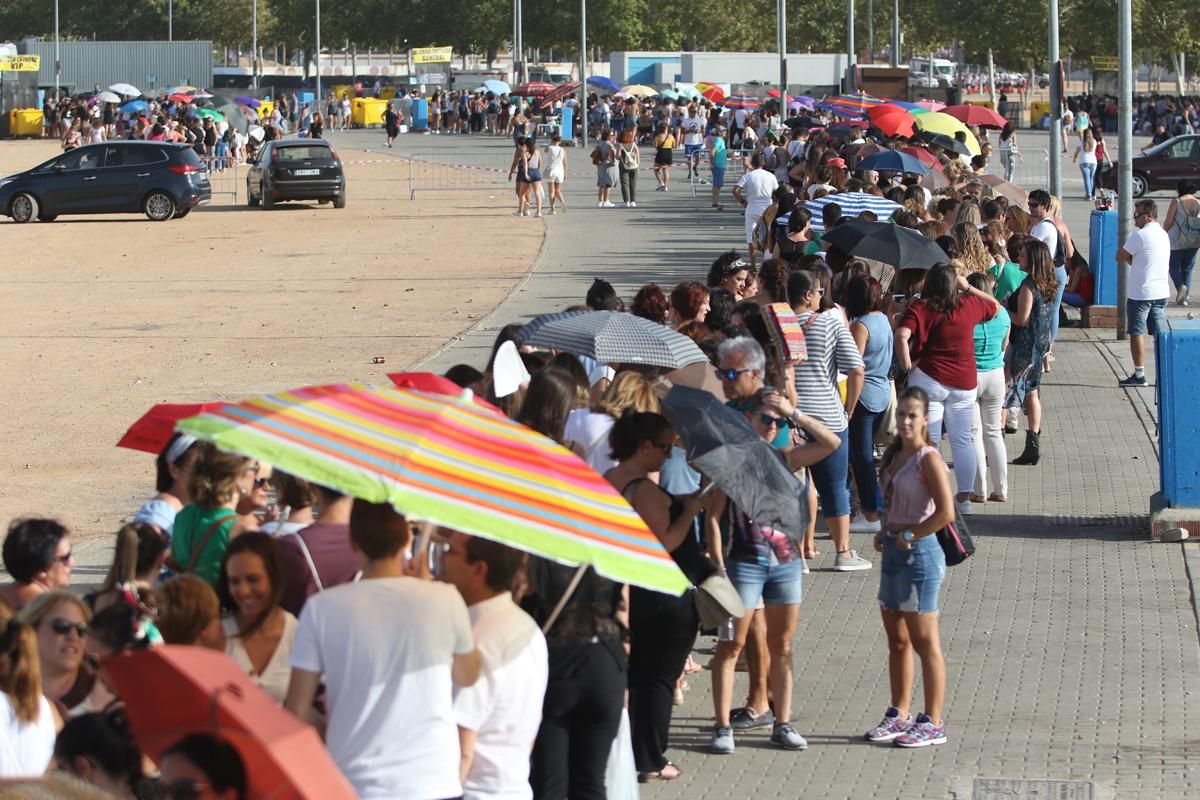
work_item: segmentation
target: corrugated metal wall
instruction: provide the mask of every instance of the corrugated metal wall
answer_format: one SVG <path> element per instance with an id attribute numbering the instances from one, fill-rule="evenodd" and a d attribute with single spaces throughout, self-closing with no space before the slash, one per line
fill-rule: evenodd
<path id="1" fill-rule="evenodd" d="M 212 41 L 160 42 L 96 42 L 62 41 L 60 45 L 61 73 L 60 80 L 63 85 L 74 85 L 76 92 L 89 91 L 97 84 L 102 88 L 118 82 L 131 83 L 146 92 L 182 84 L 207 87 L 212 83 Z M 55 81 L 54 42 L 20 42 L 17 47 L 23 54 L 40 55 L 41 59 L 38 83 L 42 86 L 53 86 Z"/>

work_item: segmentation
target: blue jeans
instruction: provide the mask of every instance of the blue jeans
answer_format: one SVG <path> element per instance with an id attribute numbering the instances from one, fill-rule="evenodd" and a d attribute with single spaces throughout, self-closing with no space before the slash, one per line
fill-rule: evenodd
<path id="1" fill-rule="evenodd" d="M 946 571 L 945 555 L 935 535 L 928 535 L 914 541 L 908 551 L 901 550 L 893 536 L 885 536 L 880 574 L 880 585 L 878 599 L 883 608 L 895 611 L 927 613 L 937 611 L 938 596 Z"/>
<path id="2" fill-rule="evenodd" d="M 1129 335 L 1156 335 L 1157 331 L 1165 324 L 1165 309 L 1167 305 L 1167 298 L 1153 300 L 1127 300 L 1127 330 Z"/>
<path id="3" fill-rule="evenodd" d="M 860 499 L 861 507 L 864 512 L 878 513 L 881 503 L 878 480 L 874 465 L 873 444 L 883 412 L 870 412 L 859 402 L 849 422 L 849 457 L 854 480 Z"/>
<path id="4" fill-rule="evenodd" d="M 1079 167 L 1083 178 L 1085 193 L 1085 197 L 1089 199 L 1093 196 L 1094 180 L 1097 167 L 1096 163 L 1080 163 Z"/>
<path id="5" fill-rule="evenodd" d="M 1190 291 L 1191 276 L 1198 248 L 1188 248 L 1170 251 L 1169 274 L 1172 282 L 1177 289 L 1186 288 Z"/>
<path id="6" fill-rule="evenodd" d="M 797 560 L 770 565 L 730 560 L 726 564 L 729 579 L 737 590 L 747 612 L 752 614 L 761 598 L 765 605 L 800 605 L 802 598 L 803 560 Z"/>
<path id="7" fill-rule="evenodd" d="M 847 431 L 843 430 L 837 433 L 840 440 L 839 447 L 832 453 L 810 468 L 811 475 L 819 496 L 823 514 L 826 519 L 850 515 L 849 498 L 846 482 L 849 452 Z"/>
<path id="8" fill-rule="evenodd" d="M 1057 283 L 1057 287 L 1051 312 L 1052 316 L 1051 323 L 1051 344 L 1056 341 L 1059 328 L 1060 314 L 1060 310 L 1062 299 L 1068 280 L 1068 273 L 1065 267 L 1055 267 L 1055 276 Z"/>

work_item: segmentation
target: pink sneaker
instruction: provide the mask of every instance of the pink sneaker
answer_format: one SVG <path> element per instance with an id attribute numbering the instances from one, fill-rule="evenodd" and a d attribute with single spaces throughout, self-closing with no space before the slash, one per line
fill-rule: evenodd
<path id="1" fill-rule="evenodd" d="M 947 739 L 944 722 L 942 726 L 935 726 L 927 715 L 920 714 L 910 729 L 894 740 L 896 746 L 907 748 L 917 748 L 947 743 Z"/>
<path id="2" fill-rule="evenodd" d="M 878 726 L 867 732 L 864 738 L 869 741 L 882 743 L 892 741 L 908 731 L 914 724 L 912 718 L 901 719 L 897 708 L 889 707 L 886 711 L 883 719 Z"/>

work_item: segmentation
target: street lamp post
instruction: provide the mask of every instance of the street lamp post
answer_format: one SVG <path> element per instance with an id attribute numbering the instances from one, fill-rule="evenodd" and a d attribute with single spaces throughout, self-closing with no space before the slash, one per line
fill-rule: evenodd
<path id="1" fill-rule="evenodd" d="M 581 147 L 586 148 L 588 141 L 587 96 L 587 43 L 586 0 L 581 0 L 581 29 L 580 52 L 580 102 L 575 111 L 580 117 L 582 135 L 581 140 Z M 573 140 L 573 131 L 570 131 L 571 136 Z"/>
<path id="2" fill-rule="evenodd" d="M 316 98 L 319 102 L 321 95 L 321 76 L 320 72 L 321 66 L 321 57 L 320 0 L 316 0 L 315 39 L 315 47 L 316 79 L 315 83 L 316 93 Z"/>
<path id="3" fill-rule="evenodd" d="M 168 41 L 173 42 L 173 0 L 168 0 Z"/>
<path id="4" fill-rule="evenodd" d="M 787 67 L 786 0 L 777 0 L 777 43 L 780 65 L 779 91 L 780 95 L 780 115 L 781 119 L 787 116 L 787 86 L 788 82 Z"/>
<path id="5" fill-rule="evenodd" d="M 899 67 L 900 63 L 900 31 L 899 0 L 893 0 L 893 11 L 891 40 L 891 53 L 890 66 L 894 68 Z"/>
<path id="6" fill-rule="evenodd" d="M 54 49 L 55 61 L 55 98 L 56 108 L 60 98 L 60 87 L 61 65 L 59 42 L 59 1 L 55 0 L 54 7 L 54 41 L 55 45 Z"/>
<path id="7" fill-rule="evenodd" d="M 1048 19 L 1049 26 L 1048 35 L 1048 43 L 1050 66 L 1050 117 L 1049 136 L 1050 140 L 1048 149 L 1049 159 L 1049 184 L 1048 189 L 1051 194 L 1062 197 L 1061 171 L 1062 125 L 1062 85 L 1059 81 L 1059 5 L 1058 0 L 1049 0 Z"/>
<path id="8" fill-rule="evenodd" d="M 259 85 L 258 80 L 258 57 L 257 34 L 257 0 L 253 0 L 252 13 L 252 84 L 253 88 L 257 89 Z"/>
<path id="9" fill-rule="evenodd" d="M 855 47 L 855 0 L 848 0 L 847 33 L 847 54 L 848 56 L 846 78 L 846 92 L 852 92 L 855 90 L 855 66 L 856 62 Z"/>
<path id="10" fill-rule="evenodd" d="M 1134 86 L 1132 47 L 1132 0 L 1121 0 L 1118 4 L 1118 44 L 1119 66 L 1118 109 L 1117 127 L 1118 131 L 1118 239 L 1122 246 L 1132 232 L 1133 201 L 1132 171 L 1133 143 L 1132 139 L 1133 119 L 1132 103 Z M 1129 268 L 1125 264 L 1117 263 L 1117 319 L 1116 332 L 1117 338 L 1122 340 L 1127 337 L 1127 320 L 1124 311 L 1128 295 Z"/>

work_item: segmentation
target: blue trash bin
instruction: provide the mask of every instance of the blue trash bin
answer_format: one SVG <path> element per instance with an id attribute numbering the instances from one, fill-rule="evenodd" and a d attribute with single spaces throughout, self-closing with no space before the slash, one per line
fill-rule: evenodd
<path id="1" fill-rule="evenodd" d="M 419 98 L 412 101 L 411 114 L 410 129 L 414 131 L 423 131 L 427 130 L 429 126 L 428 113 L 429 104 L 427 99 L 423 98 Z"/>
<path id="2" fill-rule="evenodd" d="M 1118 234 L 1118 212 L 1114 210 L 1093 210 L 1090 217 L 1089 236 L 1089 262 L 1094 280 L 1094 303 L 1100 305 L 1116 306 L 1118 297 L 1117 288 L 1117 268 L 1116 255 L 1119 249 Z"/>
<path id="3" fill-rule="evenodd" d="M 1155 343 L 1159 421 L 1160 471 L 1161 494 L 1169 507 L 1200 508 L 1200 447 L 1195 446 L 1200 439 L 1200 416 L 1196 412 L 1196 397 L 1200 396 L 1200 319 L 1168 319 L 1164 327 L 1157 332 Z"/>

